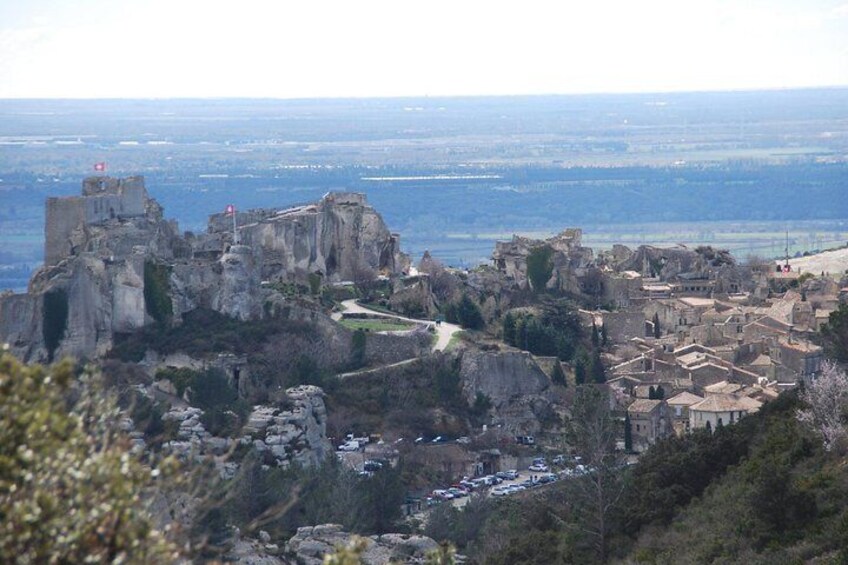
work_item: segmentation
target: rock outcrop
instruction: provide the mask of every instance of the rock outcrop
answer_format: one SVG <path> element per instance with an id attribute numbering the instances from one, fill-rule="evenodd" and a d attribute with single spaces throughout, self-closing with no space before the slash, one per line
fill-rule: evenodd
<path id="1" fill-rule="evenodd" d="M 382 534 L 384 535 L 364 537 L 365 549 L 361 557 L 362 565 L 385 565 L 389 563 L 424 563 L 427 553 L 438 548 L 438 544 L 432 539 L 424 536 L 401 534 Z M 318 525 L 320 526 L 298 528 L 297 533 L 286 544 L 286 553 L 293 554 L 296 562 L 305 565 L 321 565 L 325 554 L 333 553 L 338 547 L 348 546 L 353 535 L 342 530 L 342 526 L 333 524 Z"/>
<path id="2" fill-rule="evenodd" d="M 176 223 L 164 220 L 162 207 L 148 196 L 142 176 L 123 179 L 99 177 L 85 179 L 81 196 L 48 199 L 44 265 L 33 275 L 27 294 L 0 294 L 0 342 L 7 342 L 15 355 L 27 361 L 42 361 L 66 355 L 89 358 L 101 356 L 112 347 L 114 336 L 203 307 L 245 320 L 263 317 L 266 301 L 273 293 L 262 281 L 306 282 L 351 280 L 363 271 L 396 275 L 406 269 L 409 261 L 399 250 L 399 237 L 388 230 L 379 214 L 366 203 L 364 194 L 330 193 L 316 204 L 283 210 L 256 210 L 237 214 L 238 242 L 233 242 L 232 217 L 219 214 L 210 216 L 208 234 L 179 234 Z"/>
<path id="3" fill-rule="evenodd" d="M 292 404 L 291 408 L 285 409 L 267 406 L 255 406 L 244 429 L 245 441 L 250 441 L 258 452 L 269 454 L 278 466 L 286 467 L 295 462 L 306 467 L 319 465 L 332 450 L 332 446 L 326 436 L 326 425 L 327 417 L 323 391 L 319 387 L 304 385 L 286 390 L 286 395 Z"/>
<path id="4" fill-rule="evenodd" d="M 533 359 L 529 353 L 515 351 L 497 352 L 465 351 L 462 355 L 460 370 L 461 381 L 464 394 L 469 403 L 473 403 L 478 393 L 485 395 L 491 401 L 494 412 L 494 419 L 508 430 L 517 434 L 532 433 L 538 432 L 541 426 L 540 422 L 550 410 L 551 401 L 548 395 L 550 388 L 550 380 Z"/>
<path id="5" fill-rule="evenodd" d="M 527 288 L 531 285 L 527 272 L 527 259 L 535 249 L 546 248 L 550 250 L 551 275 L 546 283 L 547 288 L 561 291 L 580 292 L 581 286 L 579 279 L 583 270 L 593 263 L 594 255 L 591 248 L 582 247 L 582 230 L 570 228 L 546 240 L 538 240 L 514 235 L 510 241 L 497 242 L 492 257 L 495 268 L 521 288 Z"/>
<path id="6" fill-rule="evenodd" d="M 201 420 L 204 411 L 195 407 L 174 407 L 163 416 L 163 420 L 177 422 L 177 438 L 165 444 L 165 448 L 183 458 L 207 455 L 219 457 L 228 455 L 236 443 L 251 446 L 264 457 L 267 464 L 286 467 L 296 463 L 304 467 L 318 466 L 333 450 L 326 434 L 327 415 L 323 390 L 319 387 L 304 385 L 286 390 L 285 406 L 256 405 L 242 431 L 242 437 L 235 439 L 213 436 L 205 428 Z M 221 476 L 226 479 L 234 476 L 238 466 L 224 458 L 218 462 Z"/>

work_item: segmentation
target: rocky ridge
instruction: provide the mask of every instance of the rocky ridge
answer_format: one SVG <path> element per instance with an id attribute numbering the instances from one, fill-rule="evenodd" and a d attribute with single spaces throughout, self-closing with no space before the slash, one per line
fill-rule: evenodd
<path id="1" fill-rule="evenodd" d="M 378 213 L 366 203 L 364 195 L 352 193 L 329 193 L 316 204 L 283 210 L 256 210 L 237 213 L 238 242 L 234 242 L 232 218 L 221 214 L 211 215 L 207 234 L 179 233 L 176 222 L 164 220 L 162 207 L 148 195 L 142 176 L 122 179 L 95 177 L 84 180 L 82 196 L 48 199 L 44 265 L 32 277 L 27 294 L 0 294 L 0 342 L 8 343 L 11 351 L 24 361 L 43 361 L 64 356 L 94 358 L 103 356 L 113 345 L 115 334 L 131 332 L 149 324 L 178 318 L 184 313 L 202 307 L 244 320 L 262 318 L 266 302 L 274 293 L 262 281 L 300 283 L 351 280 L 361 271 L 398 275 L 409 265 L 399 246 L 399 236 L 390 232 Z"/>

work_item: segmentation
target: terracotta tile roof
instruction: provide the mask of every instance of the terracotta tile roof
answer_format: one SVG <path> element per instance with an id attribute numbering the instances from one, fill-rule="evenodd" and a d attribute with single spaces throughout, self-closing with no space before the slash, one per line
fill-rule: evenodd
<path id="1" fill-rule="evenodd" d="M 690 406 L 690 411 L 713 412 L 720 412 L 741 411 L 754 412 L 763 404 L 755 400 L 745 397 L 741 397 L 731 394 L 715 394 L 709 396 L 702 401 L 694 405 Z"/>
<path id="2" fill-rule="evenodd" d="M 684 391 L 670 398 L 666 401 L 668 405 L 677 406 L 677 405 L 684 406 L 690 406 L 696 404 L 705 398 L 689 392 L 688 391 Z"/>

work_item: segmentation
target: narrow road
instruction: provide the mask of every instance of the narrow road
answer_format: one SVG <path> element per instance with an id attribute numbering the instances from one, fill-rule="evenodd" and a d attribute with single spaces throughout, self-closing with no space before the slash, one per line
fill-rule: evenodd
<path id="1" fill-rule="evenodd" d="M 337 321 L 341 319 L 343 313 L 365 314 L 388 318 L 392 318 L 412 323 L 433 326 L 437 335 L 437 339 L 432 349 L 434 351 L 444 351 L 455 333 L 462 330 L 460 326 L 444 322 L 437 325 L 434 321 L 415 319 L 370 309 L 358 303 L 355 299 L 352 299 L 341 302 L 345 312 L 334 312 L 331 317 Z"/>
<path id="2" fill-rule="evenodd" d="M 338 378 L 342 379 L 375 373 L 383 370 L 408 365 L 419 361 L 418 357 L 408 359 L 385 365 L 370 368 L 362 369 L 350 372 L 338 374 Z"/>

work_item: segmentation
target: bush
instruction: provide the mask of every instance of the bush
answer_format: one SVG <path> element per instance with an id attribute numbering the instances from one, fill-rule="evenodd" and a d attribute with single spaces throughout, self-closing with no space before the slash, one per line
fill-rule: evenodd
<path id="1" fill-rule="evenodd" d="M 365 365 L 366 357 L 367 334 L 360 328 L 354 331 L 351 338 L 351 369 L 359 369 Z"/>
<path id="2" fill-rule="evenodd" d="M 179 549 L 155 527 L 143 493 L 158 484 L 150 470 L 129 452 L 129 441 L 116 430 L 118 414 L 114 402 L 93 386 L 94 375 L 82 375 L 83 391 L 76 404 L 69 408 L 67 396 L 75 380 L 72 364 L 64 362 L 47 369 L 39 366 L 23 367 L 9 355 L 0 356 L 0 532 L 0 563 L 78 563 L 89 562 L 162 563 L 179 561 Z"/>
<path id="3" fill-rule="evenodd" d="M 484 328 L 484 321 L 479 306 L 466 294 L 463 295 L 456 307 L 456 322 L 465 328 L 477 330 Z"/>
<path id="4" fill-rule="evenodd" d="M 147 260 L 144 265 L 144 296 L 146 312 L 157 322 L 161 324 L 168 322 L 173 314 L 173 309 L 170 296 L 170 267 Z"/>
<path id="5" fill-rule="evenodd" d="M 547 283 L 551 277 L 553 269 L 552 257 L 553 253 L 553 249 L 547 245 L 544 245 L 533 248 L 527 256 L 527 275 L 532 287 L 535 292 L 541 292 L 545 290 Z"/>
<path id="6" fill-rule="evenodd" d="M 199 308 L 183 315 L 183 323 L 172 327 L 159 325 L 149 326 L 131 334 L 116 335 L 115 345 L 108 356 L 128 362 L 137 362 L 142 359 L 146 350 L 151 349 L 163 354 L 167 354 L 181 351 L 191 356 L 200 356 L 210 353 L 230 352 L 239 355 L 258 352 L 271 337 L 280 334 L 290 334 L 310 337 L 315 334 L 315 325 L 309 322 L 287 320 L 285 311 L 279 316 L 271 317 L 256 321 L 241 321 L 208 309 Z"/>

